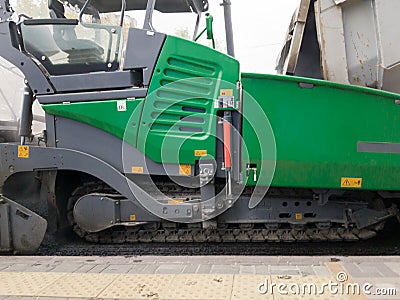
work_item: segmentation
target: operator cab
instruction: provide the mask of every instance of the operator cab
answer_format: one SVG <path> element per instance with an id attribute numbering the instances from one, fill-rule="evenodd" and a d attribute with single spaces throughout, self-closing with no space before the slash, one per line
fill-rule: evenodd
<path id="1" fill-rule="evenodd" d="M 144 34 L 131 32 L 134 28 L 129 29 L 126 51 L 125 66 L 121 66 L 122 48 L 122 30 L 125 11 L 133 10 L 146 10 L 146 17 L 143 30 L 155 32 L 152 23 L 152 15 L 154 9 L 164 13 L 193 12 L 198 15 L 198 24 L 201 13 L 208 9 L 208 0 L 163 0 L 159 1 L 151 0 L 123 0 L 119 1 L 99 0 L 68 0 L 69 5 L 76 7 L 80 10 L 79 19 L 68 19 L 65 15 L 65 9 L 64 4 L 57 0 L 49 0 L 48 4 L 50 19 L 26 19 L 21 24 L 21 30 L 25 51 L 36 59 L 46 70 L 52 76 L 75 74 L 85 74 L 93 72 L 108 72 L 123 69 L 136 69 L 137 73 L 134 77 L 138 77 L 133 81 L 143 84 L 143 69 L 150 67 L 137 60 L 139 55 L 146 56 L 145 52 L 151 52 L 151 49 L 136 49 L 143 46 L 136 44 L 144 41 L 140 36 Z M 101 16 L 106 13 L 116 13 L 120 14 L 119 24 L 111 25 L 102 24 Z M 146 46 L 154 46 L 150 43 Z M 133 42 L 128 39 L 135 39 Z"/>

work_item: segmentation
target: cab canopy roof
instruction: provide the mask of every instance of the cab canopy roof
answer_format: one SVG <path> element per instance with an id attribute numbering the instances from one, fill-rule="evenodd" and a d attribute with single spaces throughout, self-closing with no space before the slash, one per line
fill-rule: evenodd
<path id="1" fill-rule="evenodd" d="M 193 12 L 198 13 L 204 12 L 208 10 L 208 0 L 158 0 L 156 2 L 155 9 L 161 12 L 166 13 L 189 12 Z M 100 13 L 116 12 L 121 11 L 122 0 L 91 0 L 90 3 L 90 7 L 95 8 Z M 148 0 L 126 0 L 126 10 L 146 10 Z M 81 8 L 84 4 L 86 0 L 68 0 L 69 3 L 73 5 L 77 5 Z"/>

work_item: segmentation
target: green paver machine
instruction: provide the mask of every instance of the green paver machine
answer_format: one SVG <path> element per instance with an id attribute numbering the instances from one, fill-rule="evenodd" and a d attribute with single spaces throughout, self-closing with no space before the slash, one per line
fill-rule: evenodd
<path id="1" fill-rule="evenodd" d="M 230 1 L 223 0 L 228 55 L 197 43 L 202 16 L 208 9 L 208 0 L 71 0 L 64 4 L 56 0 L 48 0 L 50 19 L 38 19 L 15 14 L 7 0 L 0 0 L 0 56 L 23 71 L 26 85 L 18 129 L 19 142 L 7 141 L 0 144 L 0 184 L 2 191 L 0 206 L 0 241 L 2 250 L 24 252 L 34 251 L 41 243 L 47 226 L 51 234 L 67 227 L 88 241 L 108 243 L 137 242 L 177 242 L 352 241 L 374 237 L 388 219 L 399 214 L 395 204 L 399 200 L 400 142 L 399 95 L 385 91 L 289 75 L 242 74 L 234 54 Z M 193 13 L 197 18 L 193 42 L 156 31 L 152 21 L 154 10 L 166 13 Z M 45 112 L 45 129 L 40 136 L 32 136 L 32 104 L 37 100 Z M 124 28 L 124 19 L 131 10 L 146 11 L 142 28 Z M 102 16 L 117 11 L 120 19 L 117 25 L 104 24 Z M 79 20 L 65 17 L 66 4 L 79 8 Z M 207 13 L 204 32 L 213 41 L 212 17 Z M 312 15 L 312 2 L 302 1 L 302 9 Z"/>

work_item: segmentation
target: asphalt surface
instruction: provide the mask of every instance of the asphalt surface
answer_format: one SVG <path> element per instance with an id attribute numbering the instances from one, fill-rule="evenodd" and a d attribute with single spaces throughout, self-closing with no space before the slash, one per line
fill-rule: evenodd
<path id="1" fill-rule="evenodd" d="M 156 243 L 96 244 L 87 242 L 75 236 L 69 232 L 64 233 L 61 237 L 47 236 L 44 242 L 35 255 L 70 256 L 112 256 L 117 254 L 122 256 L 149 255 L 178 256 L 195 255 L 266 255 L 315 256 L 320 255 L 343 256 L 391 256 L 400 255 L 400 224 L 395 220 L 389 220 L 382 231 L 374 238 L 365 241 L 353 242 L 344 242 L 272 243 Z"/>

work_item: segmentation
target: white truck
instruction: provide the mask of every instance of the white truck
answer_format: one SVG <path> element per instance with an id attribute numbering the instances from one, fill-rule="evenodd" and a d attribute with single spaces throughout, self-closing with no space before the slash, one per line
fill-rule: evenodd
<path id="1" fill-rule="evenodd" d="M 400 43 L 397 38 L 398 30 L 397 16 L 400 9 L 400 0 L 301 0 L 300 5 L 294 15 L 286 38 L 284 47 L 278 60 L 277 73 L 317 78 L 336 82 L 380 89 L 400 94 L 400 86 L 397 82 L 400 78 Z"/>

